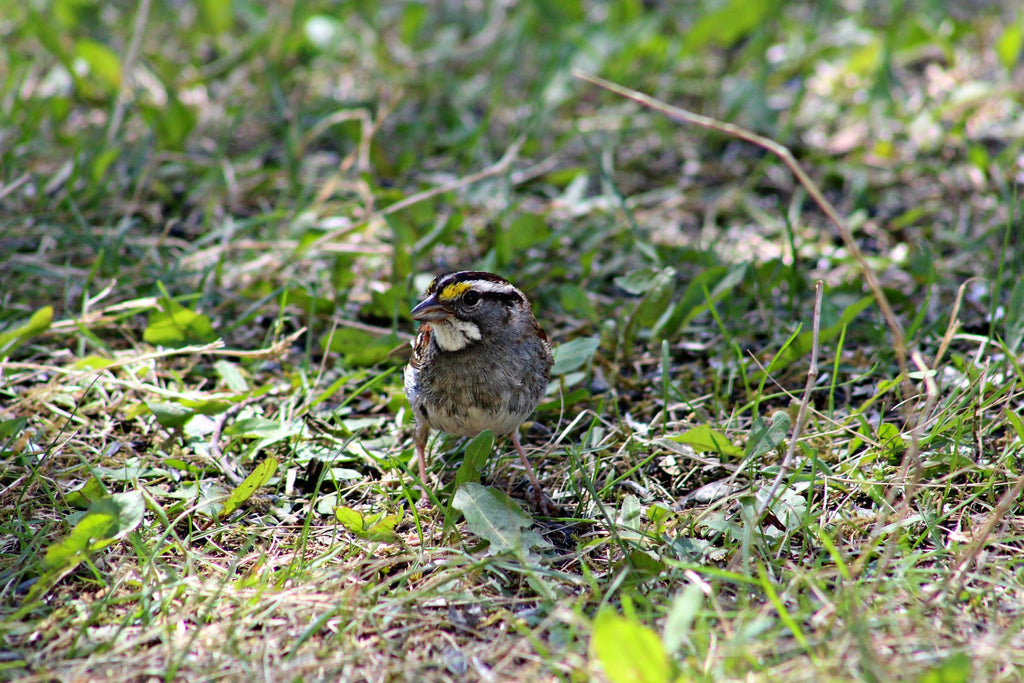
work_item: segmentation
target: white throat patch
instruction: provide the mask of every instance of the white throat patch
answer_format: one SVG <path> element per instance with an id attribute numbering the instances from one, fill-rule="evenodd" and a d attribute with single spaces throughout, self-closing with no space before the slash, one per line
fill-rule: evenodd
<path id="1" fill-rule="evenodd" d="M 432 322 L 431 325 L 436 343 L 441 350 L 451 352 L 462 350 L 471 343 L 480 340 L 482 336 L 479 327 L 472 322 L 453 317 L 447 320 Z"/>

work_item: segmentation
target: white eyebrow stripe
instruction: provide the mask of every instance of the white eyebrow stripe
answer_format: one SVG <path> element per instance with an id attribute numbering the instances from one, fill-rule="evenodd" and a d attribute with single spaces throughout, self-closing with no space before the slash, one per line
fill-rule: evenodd
<path id="1" fill-rule="evenodd" d="M 507 283 L 495 282 L 487 280 L 466 280 L 472 289 L 482 293 L 486 292 L 503 293 L 512 293 L 516 291 L 512 285 Z"/>

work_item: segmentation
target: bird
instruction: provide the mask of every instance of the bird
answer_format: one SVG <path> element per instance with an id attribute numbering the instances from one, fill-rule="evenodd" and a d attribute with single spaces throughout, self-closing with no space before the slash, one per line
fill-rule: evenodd
<path id="1" fill-rule="evenodd" d="M 471 437 L 489 429 L 497 436 L 509 435 L 532 485 L 534 499 L 543 512 L 551 510 L 535 472 L 520 443 L 519 429 L 540 403 L 549 382 L 553 358 L 549 339 L 535 318 L 528 298 L 506 278 L 485 271 L 461 271 L 437 275 L 430 283 L 418 304 L 411 310 L 411 317 L 420 323 L 412 345 L 412 355 L 404 371 L 404 387 L 415 418 L 414 441 L 421 482 L 426 482 L 426 445 L 432 429 L 456 436 Z"/>

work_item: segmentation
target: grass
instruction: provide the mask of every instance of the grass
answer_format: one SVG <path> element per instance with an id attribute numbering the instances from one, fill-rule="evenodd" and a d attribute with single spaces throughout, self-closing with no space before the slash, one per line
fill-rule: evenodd
<path id="1" fill-rule="evenodd" d="M 212 1 L 189 5 L 3 4 L 0 14 L 0 643 L 0 678 L 28 680 L 578 680 L 1015 681 L 1024 676 L 1024 600 L 1020 460 L 1024 438 L 1024 251 L 1019 232 L 1022 15 L 1013 3 L 988 3 L 969 15 L 933 2 L 895 8 L 811 3 L 585 4 L 303 3 L 259 6 Z M 469 267 L 499 271 L 526 291 L 557 350 L 556 378 L 522 438 L 560 515 L 549 519 L 529 508 L 524 474 L 508 443 L 434 438 L 429 496 L 420 498 L 399 359 L 389 354 L 415 331 L 407 313 L 433 273 Z M 773 155 L 724 131 L 693 127 L 576 77 L 590 73 L 675 106 L 739 125 L 791 149 L 821 199 Z M 847 235 L 828 220 L 821 198 L 835 205 Z"/>

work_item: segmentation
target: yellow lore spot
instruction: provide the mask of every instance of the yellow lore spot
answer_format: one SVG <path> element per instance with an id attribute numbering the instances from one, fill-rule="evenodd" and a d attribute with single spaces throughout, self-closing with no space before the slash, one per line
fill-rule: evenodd
<path id="1" fill-rule="evenodd" d="M 454 300 L 471 288 L 470 283 L 466 282 L 459 282 L 448 285 L 442 290 L 438 296 L 439 300 L 444 301 Z"/>

